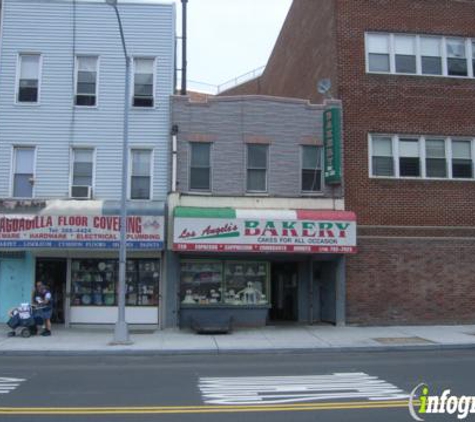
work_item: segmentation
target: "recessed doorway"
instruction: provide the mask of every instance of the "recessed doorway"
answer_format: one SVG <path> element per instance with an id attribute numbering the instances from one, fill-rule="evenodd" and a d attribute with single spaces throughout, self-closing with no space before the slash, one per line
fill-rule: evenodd
<path id="1" fill-rule="evenodd" d="M 36 274 L 35 281 L 42 281 L 49 289 L 52 295 L 53 306 L 52 323 L 65 323 L 65 301 L 66 291 L 67 269 L 67 259 L 52 259 L 38 258 L 36 262 Z"/>
<path id="2" fill-rule="evenodd" d="M 271 322 L 294 322 L 298 321 L 298 267 L 297 263 L 273 263 L 271 273 L 271 304 L 272 308 L 270 309 L 269 318 Z"/>

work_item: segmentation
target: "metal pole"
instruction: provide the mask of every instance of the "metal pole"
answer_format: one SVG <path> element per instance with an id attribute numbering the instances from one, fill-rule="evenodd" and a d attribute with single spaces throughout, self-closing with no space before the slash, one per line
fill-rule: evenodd
<path id="1" fill-rule="evenodd" d="M 117 8 L 116 1 L 107 1 L 114 9 L 117 17 L 125 61 L 125 89 L 123 125 L 122 164 L 121 208 L 120 223 L 119 263 L 118 298 L 118 319 L 115 326 L 113 344 L 130 344 L 129 332 L 127 323 L 125 319 L 126 274 L 126 265 L 127 255 L 126 246 L 127 224 L 127 203 L 128 181 L 128 131 L 130 88 L 130 59 L 127 53 L 126 45 L 120 15 Z"/>
<path id="2" fill-rule="evenodd" d="M 187 95 L 187 4 L 188 0 L 182 0 L 182 72 L 181 91 L 180 95 Z"/>

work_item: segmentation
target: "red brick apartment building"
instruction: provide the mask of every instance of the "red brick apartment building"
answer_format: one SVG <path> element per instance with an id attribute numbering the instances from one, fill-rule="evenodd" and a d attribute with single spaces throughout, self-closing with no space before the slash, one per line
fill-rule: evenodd
<path id="1" fill-rule="evenodd" d="M 344 163 L 346 209 L 356 212 L 358 219 L 358 254 L 347 260 L 346 322 L 361 324 L 464 323 L 475 322 L 475 0 L 294 0 L 266 69 L 261 77 L 229 91 L 224 95 L 257 94 L 305 98 L 319 103 L 322 99 L 317 90 L 317 82 L 324 77 L 332 80 L 331 95 L 343 101 Z"/>

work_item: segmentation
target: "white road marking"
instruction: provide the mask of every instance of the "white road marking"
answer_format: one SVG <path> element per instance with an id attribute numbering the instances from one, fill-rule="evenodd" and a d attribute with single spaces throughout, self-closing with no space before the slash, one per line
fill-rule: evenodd
<path id="1" fill-rule="evenodd" d="M 13 391 L 20 386 L 22 382 L 26 381 L 25 379 L 11 378 L 4 377 L 0 377 L 0 394 L 7 394 Z"/>
<path id="2" fill-rule="evenodd" d="M 364 373 L 337 373 L 329 375 L 294 376 L 266 377 L 239 377 L 217 378 L 200 378 L 199 387 L 205 404 L 236 405 L 269 404 L 276 404 L 298 402 L 307 402 L 350 399 L 365 399 L 373 401 L 395 400 L 408 399 L 408 394 L 394 385 L 378 378 Z"/>

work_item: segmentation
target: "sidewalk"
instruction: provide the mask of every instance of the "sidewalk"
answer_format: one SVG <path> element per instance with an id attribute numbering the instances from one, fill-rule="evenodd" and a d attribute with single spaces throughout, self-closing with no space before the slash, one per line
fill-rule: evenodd
<path id="1" fill-rule="evenodd" d="M 168 330 L 160 331 L 131 329 L 132 345 L 110 345 L 113 335 L 112 328 L 74 328 L 68 329 L 57 327 L 51 337 L 36 336 L 26 339 L 19 337 L 7 338 L 7 327 L 0 329 L 0 355 L 31 355 L 35 354 L 70 355 L 113 354 L 214 354 L 237 353 L 267 353 L 359 351 L 420 350 L 435 350 L 457 348 L 475 348 L 475 325 L 456 326 L 409 326 L 387 327 L 345 327 L 323 326 L 295 326 L 291 327 L 273 326 L 251 329 L 236 329 L 233 333 L 224 335 L 199 335 L 190 331 Z"/>

